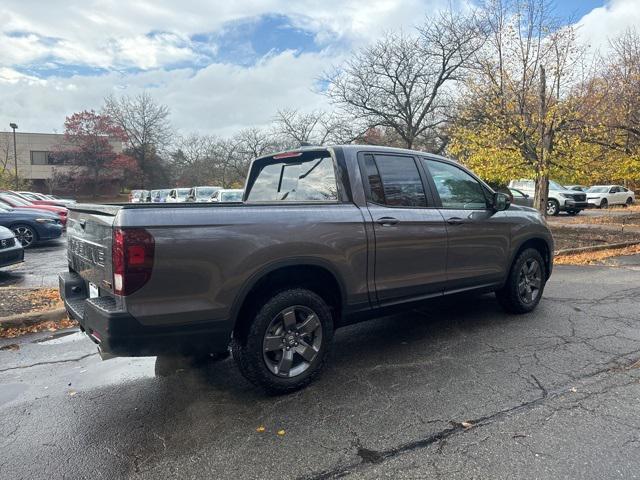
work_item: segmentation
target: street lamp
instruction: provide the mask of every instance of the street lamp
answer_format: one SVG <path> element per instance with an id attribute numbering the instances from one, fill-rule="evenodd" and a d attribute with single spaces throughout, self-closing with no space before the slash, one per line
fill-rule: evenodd
<path id="1" fill-rule="evenodd" d="M 10 128 L 12 128 L 13 132 L 14 154 L 14 163 L 15 185 L 15 189 L 18 190 L 19 188 L 18 171 L 17 158 L 16 135 L 16 130 L 19 126 L 17 124 L 13 122 L 9 124 Z"/>

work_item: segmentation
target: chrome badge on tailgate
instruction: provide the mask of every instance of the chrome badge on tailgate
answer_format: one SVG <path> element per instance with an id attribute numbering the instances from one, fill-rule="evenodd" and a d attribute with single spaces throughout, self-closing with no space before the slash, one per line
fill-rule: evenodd
<path id="1" fill-rule="evenodd" d="M 96 243 L 74 237 L 69 237 L 68 249 L 71 256 L 99 267 L 105 267 L 105 251 L 104 247 Z"/>

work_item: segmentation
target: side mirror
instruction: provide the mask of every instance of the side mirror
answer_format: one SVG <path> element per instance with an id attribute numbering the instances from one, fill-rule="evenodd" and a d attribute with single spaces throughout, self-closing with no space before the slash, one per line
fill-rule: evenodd
<path id="1" fill-rule="evenodd" d="M 493 196 L 492 208 L 496 211 L 503 211 L 509 208 L 510 204 L 511 204 L 511 200 L 508 195 L 500 192 L 495 192 Z"/>

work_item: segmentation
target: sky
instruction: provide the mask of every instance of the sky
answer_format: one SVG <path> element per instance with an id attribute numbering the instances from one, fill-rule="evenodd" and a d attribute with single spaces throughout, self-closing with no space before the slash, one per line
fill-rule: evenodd
<path id="1" fill-rule="evenodd" d="M 198 132 L 219 135 L 230 135 L 242 128 L 269 124 L 279 107 L 303 110 L 328 109 L 327 99 L 317 93 L 317 81 L 322 72 L 339 63 L 353 50 L 374 40 L 387 30 L 400 28 L 408 30 L 421 23 L 432 13 L 448 4 L 449 0 L 49 0 L 1 0 L 0 12 L 0 130 L 7 130 L 9 122 L 16 122 L 23 132 L 62 132 L 65 116 L 84 109 L 100 109 L 106 95 L 136 94 L 144 90 L 171 109 L 171 121 L 178 133 Z M 578 23 L 580 40 L 595 48 L 606 48 L 608 38 L 633 25 L 640 25 L 640 0 L 557 0 L 556 13 L 568 22 Z"/>

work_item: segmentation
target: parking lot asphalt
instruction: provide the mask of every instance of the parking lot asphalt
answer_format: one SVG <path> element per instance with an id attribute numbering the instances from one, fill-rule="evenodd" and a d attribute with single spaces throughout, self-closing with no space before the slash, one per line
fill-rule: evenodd
<path id="1" fill-rule="evenodd" d="M 344 328 L 337 333 L 332 358 L 322 376 L 307 389 L 288 396 L 267 397 L 246 382 L 229 359 L 200 370 L 182 370 L 168 378 L 154 378 L 153 358 L 100 360 L 92 343 L 78 332 L 42 333 L 0 343 L 0 478 L 21 479 L 94 478 L 465 478 L 638 478 L 640 471 L 640 260 L 638 256 L 615 266 L 557 267 L 536 312 L 516 317 L 502 312 L 491 295 L 443 300 L 419 310 Z"/>
<path id="2" fill-rule="evenodd" d="M 38 288 L 43 287 L 50 288 L 54 288 L 58 286 L 58 273 L 67 269 L 67 261 L 65 252 L 66 246 L 66 237 L 63 233 L 63 237 L 36 245 L 29 249 L 25 250 L 25 261 L 20 264 L 0 269 L 0 287 L 21 287 Z"/>

